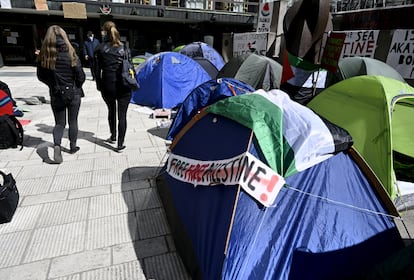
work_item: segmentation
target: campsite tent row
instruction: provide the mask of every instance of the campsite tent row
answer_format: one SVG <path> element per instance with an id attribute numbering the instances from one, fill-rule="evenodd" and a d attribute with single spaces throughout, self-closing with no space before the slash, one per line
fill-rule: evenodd
<path id="1" fill-rule="evenodd" d="M 218 78 L 234 78 L 243 82 L 251 86 L 255 89 L 261 88 L 268 90 L 280 87 L 282 67 L 279 63 L 269 58 L 251 53 L 234 58 L 220 68 L 212 64 L 209 60 L 198 57 L 190 58 L 189 56 L 176 52 L 164 52 L 154 55 L 148 58 L 136 68 L 136 78 L 140 86 L 140 88 L 132 92 L 131 103 L 157 108 L 177 108 L 189 94 L 194 89 L 201 84 L 210 80 Z"/>
<path id="2" fill-rule="evenodd" d="M 186 120 L 183 127 L 173 140 L 169 159 L 157 179 L 157 186 L 162 199 L 177 248 L 193 279 L 351 279 L 368 275 L 375 266 L 404 247 L 393 219 L 398 213 L 389 197 L 365 163 L 351 147 L 352 141 L 346 131 L 319 117 L 309 109 L 293 101 L 282 91 L 273 90 L 269 92 L 261 91 L 229 97 L 211 103 L 207 102 L 198 107 L 197 102 L 190 104 L 193 100 L 202 100 L 206 93 L 198 91 L 186 100 L 182 107 L 196 106 L 191 111 L 196 112 L 190 121 Z M 260 202 L 264 195 L 273 191 L 257 182 L 272 182 L 273 174 L 264 172 L 264 164 L 283 177 L 286 183 L 280 190 L 274 202 L 268 208 Z M 251 155 L 244 166 L 252 167 L 242 174 L 243 165 L 236 165 L 236 159 L 247 153 Z M 248 191 L 249 183 L 259 191 L 259 196 Z M 228 178 L 240 174 L 240 182 L 236 183 Z M 204 172 L 200 170 L 200 166 L 205 166 Z"/>

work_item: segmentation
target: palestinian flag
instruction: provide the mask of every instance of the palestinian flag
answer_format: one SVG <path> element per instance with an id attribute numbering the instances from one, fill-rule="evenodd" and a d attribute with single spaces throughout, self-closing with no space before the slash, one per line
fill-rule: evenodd
<path id="1" fill-rule="evenodd" d="M 250 94 L 231 97 L 221 100 L 209 106 L 205 111 L 223 116 L 238 122 L 253 130 L 255 136 L 268 165 L 279 174 L 286 177 L 315 165 L 331 157 L 334 153 L 347 148 L 352 145 L 352 139 L 346 131 L 331 124 L 321 118 L 310 109 L 296 102 L 292 101 L 286 93 L 280 90 L 272 90 L 268 92 L 260 89 Z"/>

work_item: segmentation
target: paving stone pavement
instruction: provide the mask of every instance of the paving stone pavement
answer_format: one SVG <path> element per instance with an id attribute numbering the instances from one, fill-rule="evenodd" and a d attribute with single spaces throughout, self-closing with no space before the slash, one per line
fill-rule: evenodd
<path id="1" fill-rule="evenodd" d="M 53 142 L 52 133 L 54 122 L 50 104 L 27 105 L 27 98 L 35 96 L 50 100 L 47 87 L 37 80 L 35 66 L 5 66 L 0 68 L 0 79 L 8 84 L 19 108 L 27 112 L 19 119 L 31 121 L 23 127 L 25 135 L 23 149 L 0 150 L 0 167 L 11 172 L 15 178 L 20 195 L 19 205 L 12 222 L 0 225 L 0 280 L 43 280 L 48 279 L 71 280 L 102 279 L 118 280 L 141 279 L 190 279 L 176 251 L 164 211 L 152 179 L 166 158 L 168 144 L 165 139 L 166 130 L 157 127 L 157 121 L 150 117 L 148 108 L 131 104 L 128 110 L 128 125 L 125 143 L 127 147 L 123 153 L 116 153 L 114 146 L 103 141 L 109 137 L 106 107 L 91 77 L 89 69 L 85 69 L 87 79 L 83 87 L 85 93 L 79 115 L 79 141 L 80 151 L 75 154 L 63 152 L 63 164 L 53 164 Z M 69 149 L 66 129 L 62 146 Z"/>

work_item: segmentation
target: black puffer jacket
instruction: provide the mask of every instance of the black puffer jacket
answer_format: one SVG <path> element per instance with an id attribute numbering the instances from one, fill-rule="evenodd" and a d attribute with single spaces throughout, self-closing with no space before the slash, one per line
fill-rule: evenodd
<path id="1" fill-rule="evenodd" d="M 71 67 L 71 58 L 70 60 L 68 49 L 63 39 L 57 36 L 57 56 L 56 61 L 55 70 L 48 69 L 43 67 L 39 64 L 37 68 L 37 75 L 39 80 L 44 83 L 48 86 L 51 94 L 55 93 L 58 86 L 70 86 L 74 85 L 80 89 L 85 81 L 85 75 L 79 58 L 76 67 Z M 81 94 L 80 90 L 76 93 Z M 56 79 L 54 78 L 56 73 Z"/>
<path id="2" fill-rule="evenodd" d="M 122 63 L 124 56 L 125 51 L 124 46 L 114 47 L 108 42 L 104 42 L 97 46 L 94 53 L 95 57 L 96 65 L 96 79 L 97 89 L 101 91 L 112 91 L 115 87 L 117 91 L 128 91 L 122 85 Z"/>

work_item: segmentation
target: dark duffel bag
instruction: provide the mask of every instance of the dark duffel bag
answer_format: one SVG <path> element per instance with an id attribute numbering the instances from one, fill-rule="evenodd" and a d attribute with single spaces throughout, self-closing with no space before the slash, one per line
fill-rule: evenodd
<path id="1" fill-rule="evenodd" d="M 19 194 L 17 189 L 15 180 L 11 173 L 7 174 L 0 170 L 0 174 L 2 178 L 0 178 L 0 223 L 7 223 L 11 221 L 14 214 L 16 210 L 19 200 Z"/>

